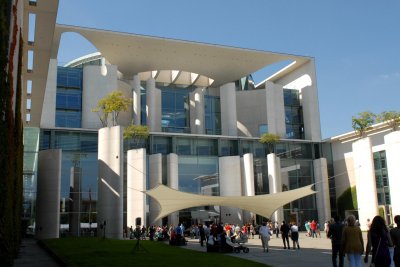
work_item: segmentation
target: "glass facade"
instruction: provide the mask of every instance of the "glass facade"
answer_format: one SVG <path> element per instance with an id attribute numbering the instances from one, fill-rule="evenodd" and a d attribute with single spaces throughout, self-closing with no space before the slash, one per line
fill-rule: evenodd
<path id="1" fill-rule="evenodd" d="M 304 129 L 303 116 L 302 107 L 300 101 L 299 91 L 291 89 L 283 89 L 284 101 L 285 113 L 286 135 L 286 139 L 304 139 Z"/>
<path id="2" fill-rule="evenodd" d="M 23 135 L 24 148 L 23 171 L 23 209 L 22 218 L 26 223 L 28 227 L 27 230 L 27 234 L 34 234 L 35 216 L 35 211 L 37 180 L 37 163 L 39 147 L 39 128 L 25 127 Z"/>
<path id="3" fill-rule="evenodd" d="M 56 106 L 56 114 L 55 123 L 56 127 L 81 128 L 82 95 L 82 69 L 78 68 L 58 67 L 57 72 L 57 83 Z"/>
<path id="4" fill-rule="evenodd" d="M 190 88 L 183 88 L 172 86 L 162 86 L 157 83 L 156 87 L 161 90 L 161 122 L 162 132 L 167 132 L 190 133 L 190 115 L 189 117 L 190 109 L 189 110 L 190 103 L 190 93 L 194 90 Z"/>
<path id="5" fill-rule="evenodd" d="M 390 208 L 391 202 L 389 182 L 387 167 L 386 160 L 386 151 L 380 151 L 373 153 L 374 163 L 375 174 L 377 194 L 378 203 L 385 211 L 387 222 L 391 224 L 390 212 Z"/>
<path id="6" fill-rule="evenodd" d="M 97 154 L 97 142 L 98 144 L 97 132 L 66 131 L 58 130 L 42 130 L 40 141 L 40 150 L 51 149 L 62 149 L 62 154 L 60 210 L 61 235 L 65 236 L 69 234 L 68 229 L 72 216 L 77 215 L 81 224 L 80 235 L 90 235 L 92 231 L 96 232 L 96 215 L 98 165 Z M 74 179 L 79 179 L 75 183 L 79 188 L 71 188 Z M 75 201 L 79 201 L 78 205 L 73 205 Z"/>
<path id="7" fill-rule="evenodd" d="M 220 97 L 216 96 L 206 95 L 204 95 L 205 109 L 205 132 L 206 134 L 215 135 L 220 135 L 221 133 L 221 118 L 220 101 Z"/>

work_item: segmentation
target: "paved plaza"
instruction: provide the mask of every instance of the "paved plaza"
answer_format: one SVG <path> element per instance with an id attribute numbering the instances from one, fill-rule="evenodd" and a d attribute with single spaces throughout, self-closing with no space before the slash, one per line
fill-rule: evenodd
<path id="1" fill-rule="evenodd" d="M 326 238 L 325 233 L 321 233 L 321 238 L 312 238 L 305 236 L 305 232 L 301 232 L 299 238 L 300 250 L 287 249 L 283 249 L 283 243 L 281 238 L 272 237 L 269 243 L 270 248 L 268 253 L 264 253 L 261 245 L 261 241 L 256 235 L 254 239 L 249 239 L 248 243 L 244 244 L 250 249 L 249 253 L 228 253 L 227 255 L 243 258 L 277 267 L 283 266 L 284 267 L 328 267 L 332 266 L 331 259 L 331 240 Z M 187 249 L 192 249 L 205 252 L 206 248 L 200 246 L 197 239 L 188 239 L 188 244 Z M 365 245 L 366 243 L 366 233 L 363 233 Z M 347 259 L 345 257 L 345 266 L 349 266 Z M 363 266 L 368 266 L 370 265 L 363 262 Z M 289 243 L 292 247 L 292 242 Z"/>
<path id="2" fill-rule="evenodd" d="M 250 249 L 249 253 L 229 253 L 225 255 L 243 258 L 277 267 L 281 266 L 288 267 L 328 267 L 332 266 L 331 261 L 331 240 L 326 238 L 324 233 L 321 233 L 321 238 L 314 238 L 306 237 L 304 232 L 301 232 L 299 240 L 301 250 L 283 249 L 283 244 L 281 238 L 272 237 L 270 243 L 270 248 L 268 253 L 264 253 L 261 244 L 261 240 L 256 236 L 248 241 L 245 245 Z M 16 260 L 14 266 L 20 267 L 24 266 L 35 267 L 45 267 L 59 266 L 42 248 L 38 246 L 36 240 L 32 239 L 24 239 L 21 249 L 20 255 Z M 188 238 L 187 246 L 182 246 L 181 249 L 191 249 L 206 252 L 206 248 L 200 246 L 198 239 L 192 239 Z M 345 266 L 349 266 L 346 257 L 345 259 Z M 364 242 L 366 242 L 366 233 L 364 233 Z M 363 266 L 368 266 L 368 264 L 363 264 Z"/>

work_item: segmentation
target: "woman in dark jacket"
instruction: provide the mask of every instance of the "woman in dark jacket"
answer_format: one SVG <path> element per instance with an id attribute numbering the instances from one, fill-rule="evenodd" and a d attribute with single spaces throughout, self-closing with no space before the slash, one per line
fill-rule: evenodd
<path id="1" fill-rule="evenodd" d="M 381 216 L 375 216 L 371 224 L 370 230 L 368 232 L 368 240 L 366 248 L 366 254 L 363 262 L 368 262 L 368 256 L 372 246 L 372 263 L 374 263 L 376 267 L 390 267 L 391 261 L 389 249 L 392 245 L 391 238 L 388 229 L 384 220 Z"/>

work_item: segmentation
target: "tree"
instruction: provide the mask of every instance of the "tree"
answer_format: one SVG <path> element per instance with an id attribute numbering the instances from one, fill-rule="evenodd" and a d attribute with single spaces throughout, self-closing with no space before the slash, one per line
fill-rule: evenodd
<path id="1" fill-rule="evenodd" d="M 118 123 L 118 116 L 121 111 L 127 111 L 132 101 L 131 99 L 124 97 L 121 91 L 116 90 L 111 92 L 103 98 L 99 100 L 99 101 L 95 109 L 90 110 L 97 113 L 101 122 L 103 127 L 107 127 L 109 124 L 109 118 L 111 113 L 111 126 L 116 126 Z"/>
<path id="2" fill-rule="evenodd" d="M 274 152 L 274 145 L 280 140 L 280 136 L 276 134 L 268 133 L 264 133 L 261 137 L 259 141 L 259 142 L 263 144 L 267 144 L 269 152 L 268 154 Z"/>
<path id="3" fill-rule="evenodd" d="M 371 129 L 372 128 L 371 126 L 375 123 L 375 119 L 376 115 L 371 112 L 367 111 L 363 111 L 365 112 L 358 113 L 358 117 L 352 117 L 352 126 L 354 130 L 358 133 L 359 137 L 363 137 L 367 131 Z"/>
<path id="4" fill-rule="evenodd" d="M 133 140 L 134 146 L 137 147 L 140 142 L 141 141 L 148 138 L 149 134 L 149 130 L 147 126 L 143 125 L 133 125 L 133 124 L 125 128 L 123 135 L 124 139 L 129 139 Z"/>
<path id="5" fill-rule="evenodd" d="M 379 122 L 386 122 L 387 125 L 392 128 L 392 131 L 396 131 L 398 127 L 400 124 L 400 112 L 396 111 L 385 111 L 380 114 L 376 115 L 376 121 Z"/>

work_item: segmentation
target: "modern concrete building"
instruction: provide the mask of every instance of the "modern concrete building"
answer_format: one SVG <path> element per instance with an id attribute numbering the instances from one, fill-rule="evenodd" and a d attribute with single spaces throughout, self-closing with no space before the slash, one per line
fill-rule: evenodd
<path id="1" fill-rule="evenodd" d="M 55 24 L 46 53 L 48 65 L 46 81 L 39 93 L 33 82 L 31 95 L 35 100 L 25 122 L 38 137 L 37 153 L 41 154 L 49 149 L 62 149 L 62 160 L 60 175 L 60 199 L 64 200 L 65 210 L 60 213 L 61 223 L 75 224 L 67 213 L 79 213 L 81 223 L 98 222 L 99 229 L 105 224 L 104 234 L 120 238 L 123 227 L 131 226 L 139 216 L 144 225 L 152 223 L 160 206 L 138 193 L 162 183 L 182 191 L 210 195 L 234 196 L 263 194 L 288 190 L 314 183 L 329 183 L 323 171 L 316 171 L 322 156 L 319 114 L 314 59 L 308 57 L 190 42 L 170 39 Z M 208 207 L 195 207 L 175 213 L 156 224 L 184 222 L 188 224 L 208 220 L 220 220 L 225 222 L 242 223 L 258 221 L 256 215 L 231 207 Z M 315 195 L 286 205 L 274 215 L 274 220 L 296 220 L 300 223 L 306 219 L 327 219 L 330 215 L 329 190 L 325 187 L 316 194 L 325 205 L 326 213 L 318 212 Z M 99 100 L 114 90 L 122 91 L 124 96 L 133 99 L 131 110 L 120 113 L 118 135 L 110 128 L 104 128 L 93 109 Z M 56 62 L 60 39 L 64 32 L 76 32 L 98 47 L 99 52 L 75 60 L 62 67 Z M 120 137 L 124 127 L 132 124 L 147 125 L 151 135 L 143 149 Z M 289 62 L 287 66 L 258 84 L 254 84 L 251 73 L 282 61 Z M 268 148 L 259 142 L 259 137 L 266 132 L 277 134 L 281 137 L 274 154 L 269 154 L 271 164 L 267 163 Z M 39 175 L 46 172 L 47 165 L 40 165 Z M 79 194 L 79 206 L 72 202 L 77 200 L 69 196 Z M 77 236 L 85 231 L 78 232 L 70 230 Z M 321 166 L 326 169 L 326 163 Z"/>
<path id="2" fill-rule="evenodd" d="M 23 76 L 23 86 L 27 90 L 23 97 L 25 125 L 24 214 L 45 237 L 57 237 L 57 227 L 61 234 L 84 235 L 96 231 L 109 237 L 122 238 L 123 228 L 136 224 L 136 218 L 140 218 L 141 224 L 192 223 L 217 220 L 234 223 L 259 222 L 263 219 L 254 214 L 232 207 L 208 206 L 194 207 L 171 214 L 162 221 L 153 222 L 160 206 L 140 192 L 162 183 L 180 191 L 217 196 L 248 196 L 278 192 L 315 184 L 317 194 L 289 203 L 270 216 L 272 220 L 296 221 L 302 225 L 305 220 L 318 219 L 321 223 L 336 213 L 336 197 L 352 184 L 364 188 L 358 191 L 360 221 L 379 212 L 380 191 L 374 187 L 373 157 L 384 145 L 374 145 L 378 136 L 351 146 L 352 142 L 341 143 L 351 139 L 352 133 L 322 141 L 321 137 L 318 96 L 314 59 L 310 57 L 224 46 L 55 24 L 58 1 L 25 1 L 24 12 L 27 22 L 24 26 L 26 36 L 37 36 L 28 40 L 25 54 L 35 56 Z M 132 107 L 126 112 L 120 112 L 118 127 L 103 128 L 96 113 L 91 112 L 101 98 L 116 89 L 132 100 Z M 61 37 L 70 31 L 82 36 L 98 48 L 98 53 L 87 55 L 61 66 L 57 59 Z M 149 126 L 150 138 L 138 144 L 121 138 L 123 128 L 131 124 Z M 284 62 L 288 63 L 285 67 L 258 83 L 253 83 L 252 74 L 260 70 Z M 385 144 L 386 158 L 392 162 L 398 154 L 398 135 L 388 136 Z M 277 133 L 281 138 L 272 151 L 258 141 L 263 133 Z M 37 207 L 38 213 L 50 202 L 58 204 L 59 209 L 52 207 L 52 213 L 35 214 L 35 203 L 44 207 Z M 396 185 L 398 171 L 395 163 L 390 164 L 390 184 Z M 60 164 L 50 165 L 43 160 L 53 153 L 52 160 Z M 48 196 L 45 200 L 35 193 L 37 187 Z M 60 224 L 69 226 L 68 234 L 59 228 Z M 364 180 L 352 176 L 351 170 L 357 171 Z M 28 32 L 30 22 L 35 24 L 34 32 Z M 400 203 L 391 196 L 392 208 L 395 212 L 394 202 Z M 370 204 L 377 208 L 365 211 Z M 378 197 L 366 198 L 371 192 Z M 339 180 L 340 173 L 345 173 L 344 178 Z"/>
<path id="3" fill-rule="evenodd" d="M 400 131 L 395 131 L 386 123 L 377 124 L 361 138 L 357 133 L 351 132 L 330 138 L 327 142 L 331 144 L 332 148 L 332 159 L 335 172 L 334 178 L 336 187 L 336 194 L 339 198 L 349 194 L 351 188 L 356 188 L 356 194 L 352 196 L 353 200 L 358 204 L 355 210 L 348 210 L 348 213 L 355 213 L 359 219 L 363 231 L 367 229 L 367 219 L 371 219 L 378 214 L 385 218 L 388 224 L 392 224 L 394 216 L 400 214 L 400 201 L 399 197 L 396 193 L 400 185 L 399 159 L 400 153 Z"/>

